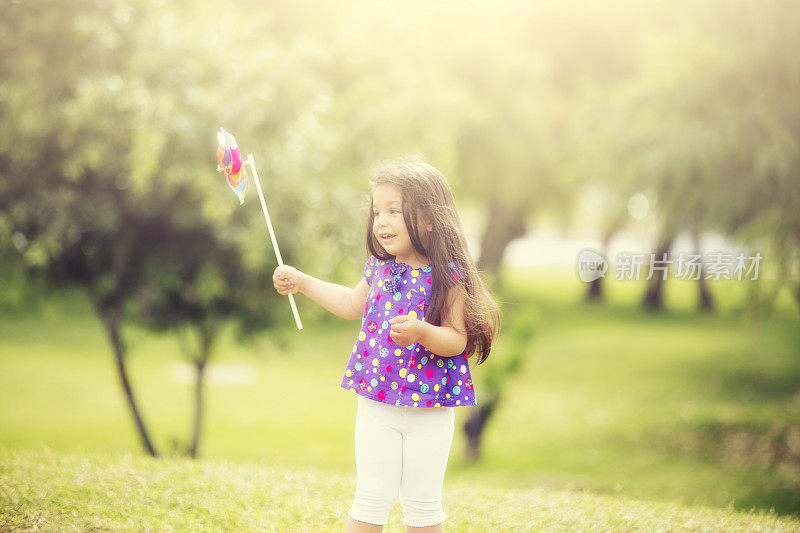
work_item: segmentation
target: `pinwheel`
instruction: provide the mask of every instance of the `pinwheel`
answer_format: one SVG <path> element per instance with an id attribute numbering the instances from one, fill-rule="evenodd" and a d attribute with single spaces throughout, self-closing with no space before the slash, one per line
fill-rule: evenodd
<path id="1" fill-rule="evenodd" d="M 240 151 L 237 143 L 233 135 L 221 128 L 217 135 L 218 139 L 217 157 L 218 163 L 217 171 L 225 174 L 227 182 L 230 187 L 239 199 L 241 206 L 243 203 L 248 190 L 248 184 L 246 167 L 242 163 Z"/>
<path id="2" fill-rule="evenodd" d="M 238 145 L 234 137 L 222 127 L 217 134 L 218 139 L 217 158 L 218 164 L 217 171 L 224 173 L 229 186 L 236 195 L 242 205 L 248 190 L 248 179 L 246 167 L 242 159 Z M 253 154 L 249 154 L 246 160 L 250 167 L 262 207 L 267 227 L 279 266 L 284 264 L 279 250 L 254 162 Z M 292 293 L 288 297 L 298 330 L 303 330 L 302 324 Z"/>

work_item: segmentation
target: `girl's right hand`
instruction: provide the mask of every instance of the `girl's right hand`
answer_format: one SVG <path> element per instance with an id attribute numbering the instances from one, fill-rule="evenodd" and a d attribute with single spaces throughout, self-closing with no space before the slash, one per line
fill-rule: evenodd
<path id="1" fill-rule="evenodd" d="M 275 268 L 273 275 L 273 284 L 278 293 L 282 295 L 297 293 L 301 288 L 305 276 L 302 272 L 295 268 L 287 265 L 283 265 Z"/>

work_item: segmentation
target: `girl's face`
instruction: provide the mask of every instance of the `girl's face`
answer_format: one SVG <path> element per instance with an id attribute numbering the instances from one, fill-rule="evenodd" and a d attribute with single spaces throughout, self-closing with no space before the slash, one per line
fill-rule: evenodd
<path id="1" fill-rule="evenodd" d="M 373 205 L 373 224 L 372 231 L 378 241 L 387 253 L 395 256 L 398 261 L 410 264 L 410 262 L 424 262 L 424 258 L 417 254 L 409 235 L 404 219 L 402 208 L 402 194 L 400 188 L 393 184 L 383 183 L 375 186 L 372 193 Z"/>

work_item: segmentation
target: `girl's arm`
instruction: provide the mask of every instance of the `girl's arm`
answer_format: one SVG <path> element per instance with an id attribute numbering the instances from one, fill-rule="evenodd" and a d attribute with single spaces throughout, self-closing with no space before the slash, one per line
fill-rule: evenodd
<path id="1" fill-rule="evenodd" d="M 353 288 L 324 281 L 316 278 L 287 265 L 276 267 L 273 276 L 273 282 L 278 294 L 285 294 L 301 292 L 335 315 L 347 319 L 358 319 L 362 317 L 367 295 L 369 288 L 364 278 Z"/>
<path id="2" fill-rule="evenodd" d="M 448 291 L 446 307 L 447 311 L 443 317 L 440 326 L 435 326 L 429 323 L 403 315 L 393 318 L 389 321 L 392 326 L 390 334 L 393 341 L 402 346 L 407 346 L 415 342 L 420 343 L 433 353 L 445 357 L 451 357 L 461 354 L 465 349 L 467 342 L 467 337 L 463 319 L 464 297 L 463 288 L 455 286 Z"/>

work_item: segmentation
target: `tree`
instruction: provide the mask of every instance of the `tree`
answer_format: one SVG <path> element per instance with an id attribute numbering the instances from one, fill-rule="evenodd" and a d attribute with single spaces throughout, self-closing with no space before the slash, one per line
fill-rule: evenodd
<path id="1" fill-rule="evenodd" d="M 229 242 L 222 241 L 215 230 L 199 217 L 181 226 L 175 224 L 170 213 L 164 213 L 162 231 L 152 237 L 148 247 L 145 279 L 137 296 L 139 315 L 148 327 L 157 330 L 175 332 L 178 336 L 183 355 L 195 369 L 194 414 L 192 431 L 186 451 L 193 458 L 198 457 L 204 408 L 204 380 L 215 342 L 223 325 L 237 319 L 244 334 L 252 333 L 269 325 L 276 311 L 275 298 L 267 297 L 272 291 L 270 271 L 267 267 L 249 271 L 245 269 L 240 248 Z M 186 203 L 192 203 L 191 195 L 187 193 Z M 194 204 L 199 205 L 200 199 L 195 197 Z"/>
<path id="2" fill-rule="evenodd" d="M 531 309 L 523 309 L 525 304 L 517 302 L 508 306 L 503 311 L 508 318 L 505 322 L 504 332 L 499 344 L 493 350 L 490 363 L 486 368 L 480 403 L 473 411 L 463 426 L 467 442 L 465 453 L 466 461 L 477 461 L 482 455 L 482 440 L 486 426 L 497 409 L 502 403 L 504 385 L 520 371 L 538 323 L 538 314 Z"/>
<path id="3" fill-rule="evenodd" d="M 3 19 L 7 24 L 2 43 L 3 69 L 7 100 L 3 108 L 2 137 L 16 141 L 5 145 L 1 159 L 4 178 L 0 190 L 0 200 L 10 231 L 20 235 L 26 244 L 20 247 L 29 266 L 47 273 L 49 279 L 58 283 L 76 283 L 84 287 L 107 333 L 114 352 L 119 378 L 144 447 L 150 455 L 158 455 L 138 407 L 125 365 L 125 348 L 120 329 L 125 306 L 140 278 L 140 256 L 135 253 L 143 230 L 147 229 L 147 217 L 136 216 L 136 210 L 123 192 L 120 179 L 125 175 L 125 163 L 119 157 L 129 145 L 115 126 L 131 115 L 124 103 L 98 91 L 99 85 L 112 81 L 104 63 L 95 62 L 95 58 L 70 53 L 73 48 L 95 50 L 99 43 L 86 29 L 93 23 L 112 21 L 105 29 L 104 37 L 120 35 L 120 27 L 113 24 L 112 13 L 118 5 L 109 4 L 98 10 L 86 3 L 64 7 L 41 5 L 4 5 Z M 101 146 L 94 141 L 99 135 L 106 139 Z M 23 176 L 37 176 L 35 181 L 19 179 Z M 81 21 L 83 28 L 76 22 L 64 24 L 65 20 Z"/>
<path id="4" fill-rule="evenodd" d="M 797 250 L 798 172 L 797 157 L 789 139 L 798 139 L 798 106 L 790 95 L 798 87 L 790 81 L 796 79 L 797 65 L 786 56 L 786 42 L 794 40 L 792 6 L 775 2 L 757 16 L 748 8 L 721 3 L 706 4 L 692 19 L 679 40 L 671 33 L 657 34 L 649 40 L 639 76 L 618 89 L 607 134 L 618 146 L 610 151 L 626 166 L 621 191 L 630 191 L 632 186 L 653 191 L 661 220 L 656 245 L 656 259 L 668 252 L 678 231 L 688 231 L 700 252 L 700 235 L 702 230 L 716 230 L 753 242 L 754 232 L 769 233 L 781 261 L 788 263 Z M 651 309 L 662 309 L 662 283 L 657 276 L 649 285 L 642 304 Z M 702 274 L 698 284 L 698 308 L 708 311 L 713 305 Z"/>
<path id="5" fill-rule="evenodd" d="M 158 453 L 141 413 L 127 371 L 123 324 L 136 313 L 135 300 L 147 286 L 164 288 L 162 274 L 181 284 L 204 283 L 213 278 L 211 267 L 165 262 L 166 250 L 178 258 L 199 256 L 189 235 L 223 244 L 221 251 L 240 246 L 238 257 L 247 269 L 264 268 L 264 238 L 260 212 L 252 212 L 250 224 L 231 198 L 222 202 L 197 199 L 218 198 L 225 182 L 214 173 L 215 131 L 219 124 L 218 108 L 225 102 L 232 102 L 222 118 L 238 123 L 244 133 L 270 126 L 269 142 L 258 143 L 267 150 L 284 151 L 277 143 L 315 94 L 314 78 L 298 79 L 301 70 L 287 65 L 272 76 L 279 93 L 274 102 L 255 113 L 235 99 L 252 102 L 263 92 L 256 79 L 228 78 L 207 95 L 200 91 L 228 65 L 228 57 L 215 53 L 214 39 L 202 40 L 197 36 L 215 25 L 211 14 L 196 18 L 191 32 L 171 32 L 181 15 L 179 7 L 153 10 L 146 4 L 131 5 L 120 1 L 97 6 L 89 2 L 67 6 L 28 4 L 2 6 L 7 31 L 0 38 L 4 92 L 0 137 L 10 141 L 0 149 L 0 205 L 5 235 L 14 236 L 29 271 L 45 273 L 51 282 L 84 287 L 110 340 L 120 381 L 144 449 L 152 456 Z M 248 56 L 248 62 L 263 62 L 265 56 L 275 63 L 303 59 L 303 51 L 276 56 L 267 42 Z M 202 352 L 210 347 L 209 321 L 204 324 Z M 276 216 L 276 225 L 291 216 L 288 208 Z M 208 227 L 213 225 L 220 233 L 211 239 Z M 266 291 L 263 304 L 278 296 Z M 233 267 L 220 260 L 216 270 Z M 249 316 L 248 325 L 255 325 L 258 317 Z M 291 259 L 292 246 L 283 252 Z M 296 84 L 311 86 L 304 92 Z M 256 69 L 245 71 L 255 78 Z"/>

